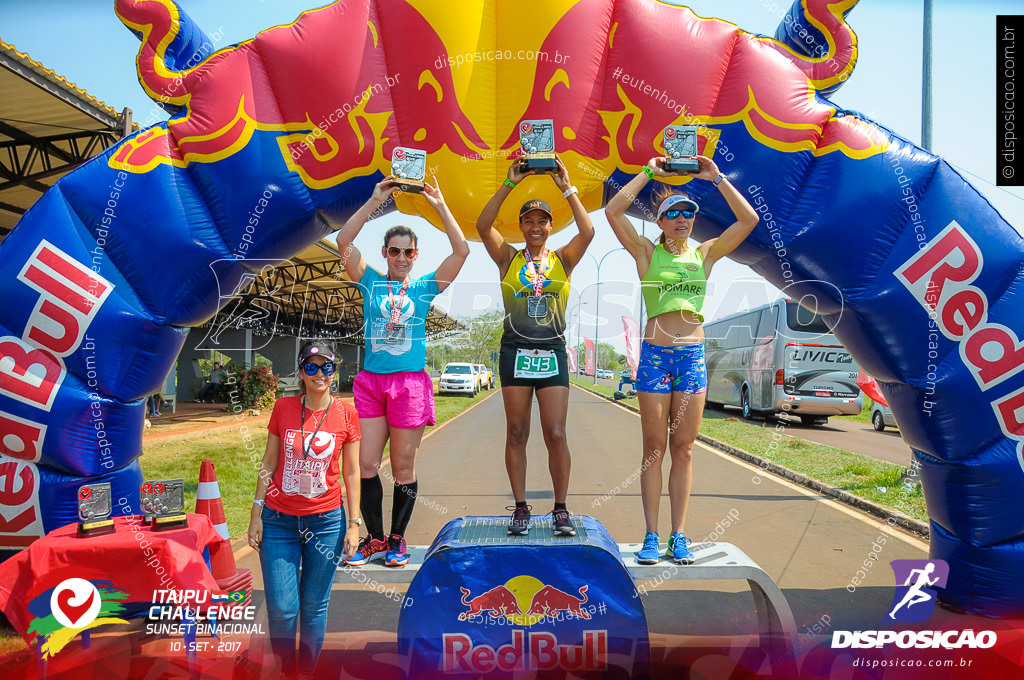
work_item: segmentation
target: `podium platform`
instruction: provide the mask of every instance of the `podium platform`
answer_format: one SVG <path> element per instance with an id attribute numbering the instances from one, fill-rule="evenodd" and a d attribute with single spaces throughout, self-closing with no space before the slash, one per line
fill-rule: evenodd
<path id="1" fill-rule="evenodd" d="M 357 570 L 381 583 L 410 583 L 398 623 L 399 652 L 407 657 L 410 678 L 516 674 L 523 671 L 562 670 L 589 677 L 636 676 L 646 672 L 650 656 L 646 617 L 641 596 L 646 588 L 634 581 L 745 579 L 752 593 L 758 621 L 760 645 L 774 662 L 790 658 L 796 630 L 793 614 L 784 594 L 768 574 L 738 547 L 728 543 L 708 542 L 691 545 L 696 561 L 684 567 L 662 559 L 655 565 L 639 565 L 634 557 L 641 544 L 615 543 L 604 527 L 591 516 L 575 516 L 576 537 L 553 536 L 551 515 L 533 518 L 529 536 L 507 536 L 508 516 L 463 517 L 446 524 L 431 546 L 408 546 L 410 561 L 405 567 L 388 568 L 377 558 Z"/>
<path id="2" fill-rule="evenodd" d="M 599 521 L 587 516 L 575 516 L 576 537 L 552 536 L 550 516 L 534 517 L 528 536 L 506 536 L 507 516 L 457 518 L 444 527 L 426 553 L 410 584 L 398 623 L 398 653 L 409 656 L 411 678 L 490 674 L 509 675 L 549 670 L 566 671 L 578 675 L 634 677 L 646 671 L 650 661 L 646 616 L 635 585 L 620 557 L 618 546 Z"/>

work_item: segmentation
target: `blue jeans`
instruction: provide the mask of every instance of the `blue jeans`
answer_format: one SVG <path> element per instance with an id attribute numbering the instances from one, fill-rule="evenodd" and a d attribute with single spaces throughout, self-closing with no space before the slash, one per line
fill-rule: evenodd
<path id="1" fill-rule="evenodd" d="M 266 597 L 272 650 L 282 661 L 287 673 L 293 663 L 297 624 L 299 641 L 298 672 L 306 674 L 313 674 L 325 638 L 330 592 L 341 553 L 341 542 L 344 536 L 345 516 L 343 507 L 327 512 L 303 516 L 290 515 L 264 506 L 261 514 L 263 522 L 263 539 L 259 549 Z"/>

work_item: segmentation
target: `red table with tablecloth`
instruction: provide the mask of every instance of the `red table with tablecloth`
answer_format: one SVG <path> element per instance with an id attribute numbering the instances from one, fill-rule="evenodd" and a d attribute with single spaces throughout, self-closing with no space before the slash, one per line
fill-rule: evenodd
<path id="1" fill-rule="evenodd" d="M 114 517 L 115 533 L 85 538 L 76 537 L 77 523 L 68 524 L 40 538 L 0 566 L 0 608 L 23 638 L 34 617 L 29 608 L 31 601 L 67 578 L 104 579 L 128 593 L 127 602 L 144 603 L 153 601 L 154 590 L 184 589 L 221 592 L 204 559 L 203 552 L 207 547 L 222 540 L 207 515 L 187 514 L 187 526 L 158 531 L 142 525 L 140 516 Z"/>

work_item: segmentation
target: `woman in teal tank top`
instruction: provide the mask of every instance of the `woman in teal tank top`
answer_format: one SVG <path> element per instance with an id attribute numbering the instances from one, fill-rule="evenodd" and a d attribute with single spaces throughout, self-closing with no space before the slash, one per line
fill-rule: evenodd
<path id="1" fill-rule="evenodd" d="M 692 450 L 700 425 L 705 401 L 707 377 L 704 361 L 702 315 L 706 284 L 715 263 L 733 251 L 751 233 L 759 220 L 756 212 L 710 158 L 698 156 L 699 170 L 693 178 L 713 182 L 737 219 L 720 236 L 696 245 L 688 244 L 699 207 L 691 198 L 666 186 L 655 199 L 658 226 L 663 232 L 657 245 L 640 235 L 624 213 L 651 179 L 675 176 L 664 169 L 665 157 L 655 157 L 606 205 L 606 216 L 617 238 L 636 261 L 648 314 L 640 362 L 637 387 L 643 439 L 641 494 L 647 530 L 637 562 L 651 565 L 659 560 L 658 523 L 664 452 L 669 450 L 671 462 L 668 485 L 671 511 L 671 532 L 666 557 L 684 565 L 694 561 L 684 529 L 692 482 Z"/>

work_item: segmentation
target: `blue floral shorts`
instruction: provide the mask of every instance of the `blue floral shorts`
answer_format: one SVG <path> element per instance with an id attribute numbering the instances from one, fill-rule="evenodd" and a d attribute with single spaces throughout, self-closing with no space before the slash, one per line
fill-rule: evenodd
<path id="1" fill-rule="evenodd" d="M 656 346 L 644 341 L 642 345 L 638 370 L 636 390 L 640 392 L 657 393 L 669 393 L 676 391 L 691 394 L 705 393 L 708 383 L 704 347 L 703 343 L 673 346 Z"/>

